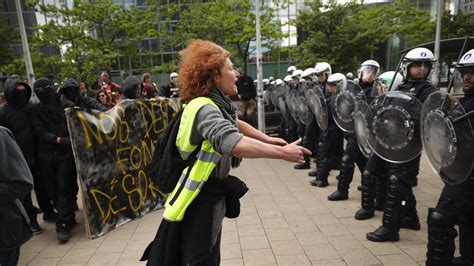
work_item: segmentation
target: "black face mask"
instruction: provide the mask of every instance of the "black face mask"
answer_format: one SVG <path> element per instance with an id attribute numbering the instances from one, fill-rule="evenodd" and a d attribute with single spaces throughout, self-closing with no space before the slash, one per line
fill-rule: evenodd
<path id="1" fill-rule="evenodd" d="M 54 103 L 57 98 L 57 95 L 51 87 L 50 87 L 39 90 L 35 90 L 35 92 L 42 105 L 50 105 Z"/>
<path id="2" fill-rule="evenodd" d="M 136 99 L 137 97 L 138 91 L 139 91 L 137 87 L 139 86 L 134 86 L 131 88 L 125 89 L 123 92 L 123 94 L 126 98 L 131 99 Z"/>
<path id="3" fill-rule="evenodd" d="M 76 87 L 65 87 L 64 89 L 63 87 L 63 92 L 66 98 L 71 101 L 75 102 L 80 96 L 79 89 Z"/>
<path id="4" fill-rule="evenodd" d="M 21 107 L 27 104 L 29 99 L 28 97 L 28 93 L 26 89 L 20 90 L 16 90 L 16 88 L 13 92 L 12 97 L 12 102 L 14 106 Z"/>

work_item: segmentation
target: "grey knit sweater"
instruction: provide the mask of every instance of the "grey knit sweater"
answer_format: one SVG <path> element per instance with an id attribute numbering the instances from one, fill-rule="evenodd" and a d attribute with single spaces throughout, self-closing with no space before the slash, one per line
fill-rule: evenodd
<path id="1" fill-rule="evenodd" d="M 209 141 L 213 147 L 222 157 L 215 170 L 215 175 L 209 178 L 226 178 L 230 172 L 231 166 L 232 151 L 237 142 L 240 140 L 243 135 L 239 132 L 237 126 L 225 118 L 224 117 L 220 110 L 210 104 L 205 104 L 198 112 L 195 118 L 191 138 L 191 142 L 193 145 L 197 145 L 204 139 Z M 218 201 L 214 207 L 214 212 L 212 233 L 213 245 L 216 243 L 217 237 L 220 232 L 222 227 L 222 223 L 225 213 L 225 200 L 224 197 Z"/>

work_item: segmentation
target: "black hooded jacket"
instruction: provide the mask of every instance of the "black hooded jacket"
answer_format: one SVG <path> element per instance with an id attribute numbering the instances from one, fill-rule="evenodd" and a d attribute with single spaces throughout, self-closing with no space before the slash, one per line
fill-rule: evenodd
<path id="1" fill-rule="evenodd" d="M 98 102 L 98 101 L 92 98 L 85 96 L 81 96 L 80 91 L 79 84 L 75 79 L 72 78 L 65 80 L 62 86 L 62 94 L 70 101 L 74 103 L 76 107 L 79 107 L 85 109 L 92 109 L 101 111 L 105 112 L 109 109 Z M 68 87 L 74 88 L 75 89 L 68 93 L 65 89 L 65 88 L 69 88 Z"/>
<path id="2" fill-rule="evenodd" d="M 14 90 L 18 85 L 24 85 L 26 89 L 26 96 L 28 101 L 31 97 L 32 91 L 30 86 L 21 80 L 9 78 L 5 84 L 5 98 L 7 102 L 4 106 L 0 107 L 0 126 L 3 126 L 9 129 L 13 134 L 27 162 L 30 167 L 35 164 L 36 141 L 36 137 L 33 132 L 33 128 L 31 122 L 33 107 L 32 105 L 28 103 L 23 106 L 19 106 L 15 105 Z"/>
<path id="3" fill-rule="evenodd" d="M 0 252 L 6 252 L 15 249 L 32 237 L 31 231 L 27 223 L 27 217 L 26 212 L 21 202 L 31 190 L 33 187 L 33 179 L 26 162 L 18 146 L 15 142 L 13 135 L 8 129 L 0 126 L 0 219 Z"/>
<path id="4" fill-rule="evenodd" d="M 40 155 L 61 154 L 72 153 L 71 145 L 64 108 L 72 107 L 75 105 L 71 102 L 66 100 L 60 100 L 59 97 L 52 104 L 45 104 L 41 103 L 36 106 L 33 118 L 33 125 L 35 133 L 38 137 L 38 154 Z M 56 143 L 59 136 L 60 142 Z"/>

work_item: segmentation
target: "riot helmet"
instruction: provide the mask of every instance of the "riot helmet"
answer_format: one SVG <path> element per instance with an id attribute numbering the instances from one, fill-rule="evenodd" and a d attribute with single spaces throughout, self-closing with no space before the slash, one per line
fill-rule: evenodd
<path id="1" fill-rule="evenodd" d="M 288 75 L 292 75 L 292 73 L 296 70 L 297 70 L 295 66 L 291 66 L 289 67 L 288 67 L 287 71 Z"/>
<path id="2" fill-rule="evenodd" d="M 346 77 L 348 80 L 352 80 L 353 78 L 354 77 L 352 72 L 348 72 L 346 75 Z"/>
<path id="3" fill-rule="evenodd" d="M 341 73 L 336 73 L 331 75 L 330 75 L 327 80 L 328 88 L 327 92 L 330 94 L 331 94 L 335 93 L 344 89 L 347 83 L 347 81 L 345 75 Z"/>
<path id="4" fill-rule="evenodd" d="M 173 71 L 170 75 L 170 80 L 173 81 L 174 81 L 173 78 L 178 77 L 178 73 L 174 72 Z"/>
<path id="5" fill-rule="evenodd" d="M 284 83 L 283 80 L 279 79 L 276 79 L 275 82 L 275 86 L 282 85 Z"/>
<path id="6" fill-rule="evenodd" d="M 303 73 L 303 71 L 298 69 L 292 72 L 294 73 L 291 74 L 291 78 L 294 79 L 295 79 L 299 80 L 301 77 Z"/>
<path id="7" fill-rule="evenodd" d="M 315 65 L 315 72 L 318 77 L 320 83 L 324 83 L 332 73 L 332 70 L 330 65 L 326 62 L 320 62 Z M 321 75 L 324 74 L 326 75 Z"/>
<path id="8" fill-rule="evenodd" d="M 367 60 L 362 63 L 360 68 L 358 71 L 358 76 L 359 82 L 366 84 L 372 84 L 377 76 L 379 72 L 380 66 L 378 62 L 374 60 Z"/>
<path id="9" fill-rule="evenodd" d="M 395 75 L 395 71 L 388 71 L 381 74 L 380 75 L 377 79 L 377 80 L 381 85 L 380 91 L 378 91 L 377 95 L 380 95 L 386 92 L 390 87 L 393 89 L 397 88 L 402 82 L 403 80 L 403 76 L 399 73 L 396 74 L 395 79 L 393 79 L 394 75 Z"/>
<path id="10" fill-rule="evenodd" d="M 464 54 L 457 64 L 456 63 L 455 69 L 460 73 L 463 80 L 463 92 L 467 94 L 473 94 L 474 92 L 474 49 L 471 49 L 471 50 Z"/>
<path id="11" fill-rule="evenodd" d="M 264 86 L 268 86 L 270 83 L 269 79 L 263 79 L 262 81 Z"/>
<path id="12" fill-rule="evenodd" d="M 271 76 L 268 78 L 270 83 L 274 81 L 274 77 L 272 76 Z"/>
<path id="13" fill-rule="evenodd" d="M 316 73 L 314 68 L 308 68 L 304 70 L 301 76 L 304 79 L 308 81 L 314 82 L 314 77 Z"/>
<path id="14" fill-rule="evenodd" d="M 428 80 L 428 77 L 431 71 L 433 62 L 435 61 L 433 53 L 429 49 L 425 48 L 414 48 L 405 55 L 401 69 L 404 79 L 404 80 L 409 82 L 424 81 Z"/>
<path id="15" fill-rule="evenodd" d="M 287 83 L 291 82 L 292 78 L 292 76 L 290 75 L 288 75 L 284 77 L 284 81 Z"/>

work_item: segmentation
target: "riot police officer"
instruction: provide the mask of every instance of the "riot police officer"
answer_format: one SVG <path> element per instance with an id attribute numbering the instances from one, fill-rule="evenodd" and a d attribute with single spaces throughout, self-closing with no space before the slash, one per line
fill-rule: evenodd
<path id="1" fill-rule="evenodd" d="M 430 208 L 428 215 L 428 245 L 426 265 L 474 265 L 474 172 L 471 171 L 469 178 L 460 184 L 454 185 L 446 184 L 442 191 L 438 202 L 435 208 Z M 463 90 L 466 96 L 459 101 L 466 112 L 474 111 L 474 49 L 463 55 L 456 67 L 462 75 L 463 79 Z M 458 233 L 453 226 L 459 225 L 459 231 L 460 257 L 453 259 L 455 248 L 455 239 Z M 465 143 L 460 145 L 466 145 Z"/>
<path id="2" fill-rule="evenodd" d="M 337 153 L 334 152 L 334 149 L 342 148 L 343 140 L 342 130 L 336 125 L 332 116 L 328 114 L 328 125 L 326 129 L 322 130 L 320 135 L 317 162 L 317 167 L 315 179 L 309 182 L 311 185 L 319 187 L 324 187 L 328 186 L 328 180 L 329 173 L 337 159 Z M 331 96 L 336 92 L 336 87 L 339 86 L 347 80 L 344 75 L 340 73 L 334 73 L 327 80 L 326 103 L 328 107 L 331 100 Z M 328 108 L 328 113 L 330 112 L 330 108 Z"/>
<path id="3" fill-rule="evenodd" d="M 349 186 L 352 181 L 354 172 L 354 163 L 357 165 L 362 175 L 367 160 L 358 147 L 357 138 L 354 132 L 344 132 L 343 135 L 347 142 L 345 147 L 340 166 L 340 172 L 337 178 L 338 182 L 337 190 L 328 196 L 328 200 L 333 201 L 345 200 L 348 199 Z M 359 84 L 366 95 L 372 93 L 375 79 L 378 74 L 380 66 L 375 60 L 367 60 L 362 63 L 358 73 Z"/>
<path id="4" fill-rule="evenodd" d="M 405 163 L 387 163 L 387 173 L 389 177 L 387 181 L 387 192 L 384 207 L 383 221 L 382 225 L 373 232 L 369 232 L 366 236 L 368 240 L 377 242 L 394 241 L 399 241 L 399 231 L 400 227 L 416 230 L 420 229 L 419 220 L 416 209 L 416 200 L 412 190 L 412 181 L 419 171 L 420 155 L 415 158 Z M 402 70 L 404 78 L 404 82 L 396 88 L 396 90 L 410 94 L 417 98 L 422 102 L 433 92 L 437 90 L 428 80 L 428 76 L 431 70 L 434 59 L 433 53 L 429 50 L 425 48 L 414 48 L 405 55 L 402 66 Z"/>

